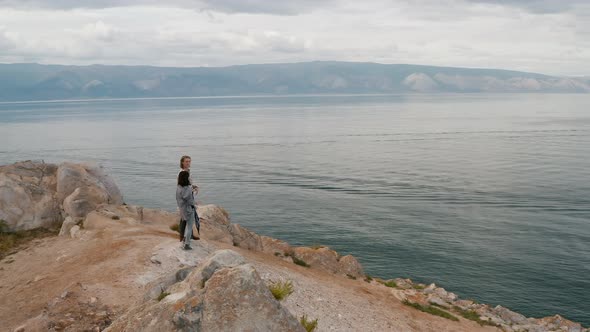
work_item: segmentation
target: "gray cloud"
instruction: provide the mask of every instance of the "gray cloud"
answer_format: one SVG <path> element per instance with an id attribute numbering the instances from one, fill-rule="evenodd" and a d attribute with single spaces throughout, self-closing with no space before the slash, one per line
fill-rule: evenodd
<path id="1" fill-rule="evenodd" d="M 6 7 L 32 9 L 36 8 L 65 10 L 76 9 L 99 9 L 119 7 L 139 6 L 141 5 L 174 7 L 198 10 L 208 10 L 227 13 L 247 13 L 264 14 L 287 15 L 294 15 L 311 11 L 316 8 L 320 8 L 328 5 L 334 2 L 333 0 L 300 0 L 296 1 L 282 0 L 172 0 L 166 1 L 164 6 L 162 1 L 156 0 L 55 0 L 48 1 L 40 0 L 0 0 L 0 6 Z"/>
<path id="2" fill-rule="evenodd" d="M 14 48 L 16 45 L 15 43 L 10 36 L 6 31 L 5 32 L 1 26 L 0 29 L 0 54 Z"/>
<path id="3" fill-rule="evenodd" d="M 265 0 L 203 0 L 202 3 L 204 4 L 206 9 L 212 9 L 210 10 L 232 13 L 267 13 L 285 15 L 293 15 L 308 12 L 316 8 L 324 7 L 335 1 L 329 0 L 300 0 L 296 1 L 282 0 L 275 0 L 271 1 Z"/>
<path id="4" fill-rule="evenodd" d="M 154 0 L 99 0 L 93 1 L 54 0 L 0 0 L 0 62 L 31 62 L 73 64 L 144 64 L 166 66 L 222 66 L 235 64 L 332 60 L 392 63 L 410 63 L 447 66 L 501 68 L 561 75 L 581 75 L 590 73 L 589 5 L 576 1 L 544 8 L 544 1 L 513 1 L 469 0 L 370 0 L 365 1 L 337 0 L 287 2 L 268 0 L 171 0 L 164 5 Z"/>
<path id="5" fill-rule="evenodd" d="M 558 13 L 572 10 L 579 5 L 584 5 L 588 4 L 588 0 L 468 0 L 477 3 L 485 3 L 497 5 L 518 7 L 534 13 L 548 14 L 553 13 Z"/>

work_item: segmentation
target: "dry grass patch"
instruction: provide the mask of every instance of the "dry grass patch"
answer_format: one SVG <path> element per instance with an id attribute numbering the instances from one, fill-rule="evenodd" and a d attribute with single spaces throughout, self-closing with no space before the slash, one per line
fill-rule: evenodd
<path id="1" fill-rule="evenodd" d="M 40 228 L 29 230 L 25 230 L 13 232 L 9 232 L 7 223 L 3 220 L 0 220 L 0 260 L 7 256 L 16 252 L 25 244 L 34 239 L 58 235 L 60 229 L 50 229 Z"/>
<path id="2" fill-rule="evenodd" d="M 406 299 L 402 302 L 402 303 L 409 306 L 424 312 L 434 315 L 449 319 L 455 321 L 459 321 L 459 319 L 453 315 L 448 312 L 431 305 L 424 305 L 417 303 L 411 302 Z"/>
<path id="3" fill-rule="evenodd" d="M 280 281 L 272 283 L 269 287 L 269 289 L 275 298 L 275 299 L 280 300 L 279 301 L 284 299 L 288 296 L 293 293 L 293 286 L 292 281 Z"/>
<path id="4" fill-rule="evenodd" d="M 319 319 L 309 320 L 308 319 L 306 315 L 304 315 L 300 318 L 300 322 L 307 332 L 311 332 L 315 330 L 317 328 L 318 320 Z"/>

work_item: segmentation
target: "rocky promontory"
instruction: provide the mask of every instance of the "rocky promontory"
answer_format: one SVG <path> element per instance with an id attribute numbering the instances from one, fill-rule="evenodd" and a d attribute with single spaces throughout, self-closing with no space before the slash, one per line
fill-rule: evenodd
<path id="1" fill-rule="evenodd" d="M 501 306 L 492 306 L 465 299 L 434 284 L 426 285 L 402 278 L 385 280 L 367 275 L 356 258 L 350 255 L 343 256 L 326 247 L 294 247 L 283 241 L 254 233 L 230 220 L 229 213 L 219 206 L 203 205 L 197 209 L 202 221 L 200 241 L 193 241 L 194 250 L 182 251 L 174 226 L 179 221 L 176 213 L 124 204 L 122 196 L 113 179 L 97 165 L 66 163 L 58 165 L 28 161 L 0 167 L 0 216 L 7 229 L 3 232 L 19 232 L 40 227 L 61 227 L 59 235 L 33 240 L 11 251 L 0 262 L 0 317 L 1 331 L 339 331 L 553 331 L 588 332 L 581 325 L 557 315 L 543 318 L 530 318 Z"/>

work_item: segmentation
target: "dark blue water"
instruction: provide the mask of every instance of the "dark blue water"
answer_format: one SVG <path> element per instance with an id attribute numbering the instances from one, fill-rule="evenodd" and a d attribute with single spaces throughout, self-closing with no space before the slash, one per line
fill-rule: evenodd
<path id="1" fill-rule="evenodd" d="M 65 160 L 93 160 L 103 164 L 114 174 L 129 203 L 173 210 L 175 206 L 174 193 L 179 158 L 183 153 L 193 156 L 193 173 L 202 189 L 201 202 L 223 205 L 232 215 L 232 220 L 256 231 L 297 244 L 324 244 L 359 257 L 369 274 L 387 278 L 402 276 L 425 282 L 435 282 L 461 296 L 493 304 L 501 304 L 530 316 L 543 316 L 559 313 L 590 326 L 590 96 L 584 95 L 467 95 L 304 97 L 186 99 L 0 104 L 0 164 L 26 159 Z"/>

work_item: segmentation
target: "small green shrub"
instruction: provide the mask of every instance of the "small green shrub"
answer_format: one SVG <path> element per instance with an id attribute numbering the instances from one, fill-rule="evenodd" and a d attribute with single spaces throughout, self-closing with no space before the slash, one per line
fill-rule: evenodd
<path id="1" fill-rule="evenodd" d="M 302 315 L 300 319 L 300 322 L 307 332 L 311 332 L 315 330 L 317 328 L 318 320 L 319 319 L 309 320 L 308 319 L 306 315 Z"/>
<path id="2" fill-rule="evenodd" d="M 350 279 L 356 280 L 357 278 L 355 276 L 348 274 L 345 275 Z"/>
<path id="3" fill-rule="evenodd" d="M 170 229 L 173 231 L 178 232 L 179 230 L 179 224 L 176 223 L 172 225 L 171 224 Z"/>
<path id="4" fill-rule="evenodd" d="M 421 290 L 425 289 L 425 286 L 421 284 L 412 284 L 412 287 L 417 290 Z"/>
<path id="5" fill-rule="evenodd" d="M 453 306 L 453 308 L 458 314 L 467 319 L 477 322 L 480 326 L 486 325 L 493 326 L 497 326 L 499 325 L 495 323 L 487 320 L 483 320 L 481 319 L 479 314 L 473 310 L 465 310 L 457 306 Z"/>
<path id="6" fill-rule="evenodd" d="M 279 252 L 274 252 L 274 255 L 278 257 L 279 256 L 281 256 L 281 253 Z"/>
<path id="7" fill-rule="evenodd" d="M 365 282 L 370 283 L 373 279 L 370 275 L 366 275 L 364 279 Z"/>
<path id="8" fill-rule="evenodd" d="M 285 252 L 284 256 L 287 257 L 291 257 L 294 263 L 298 265 L 306 267 L 310 267 L 311 266 L 304 261 L 304 260 L 297 258 L 292 250 L 288 250 L 290 251 Z"/>
<path id="9" fill-rule="evenodd" d="M 0 233 L 7 233 L 8 231 L 8 225 L 6 221 L 2 219 L 0 219 Z"/>
<path id="10" fill-rule="evenodd" d="M 382 284 L 388 287 L 392 288 L 396 288 L 397 286 L 396 282 L 393 280 L 389 280 L 387 281 L 380 281 Z"/>
<path id="11" fill-rule="evenodd" d="M 170 293 L 162 291 L 158 297 L 157 298 L 158 302 L 162 300 L 167 296 L 171 294 Z"/>
<path id="12" fill-rule="evenodd" d="M 448 310 L 451 309 L 447 306 L 435 303 L 431 303 L 432 306 L 434 306 L 444 309 Z"/>
<path id="13" fill-rule="evenodd" d="M 305 267 L 310 267 L 310 265 L 303 260 L 298 258 L 294 256 L 291 256 L 293 260 L 293 262 L 297 265 L 298 265 Z"/>
<path id="14" fill-rule="evenodd" d="M 269 286 L 269 289 L 273 295 L 278 301 L 282 300 L 288 296 L 293 293 L 293 286 L 291 281 L 277 281 L 279 282 L 275 282 Z"/>
<path id="15" fill-rule="evenodd" d="M 443 310 L 431 305 L 422 305 L 418 303 L 411 302 L 406 299 L 402 302 L 402 303 L 409 306 L 424 312 L 428 313 L 455 321 L 459 321 L 459 319 L 453 315 Z"/>

